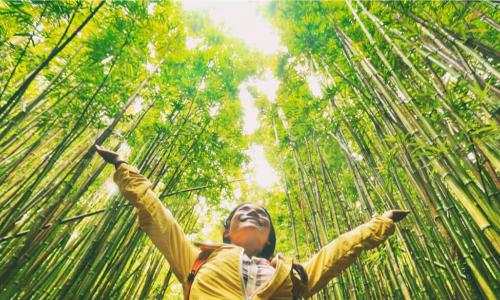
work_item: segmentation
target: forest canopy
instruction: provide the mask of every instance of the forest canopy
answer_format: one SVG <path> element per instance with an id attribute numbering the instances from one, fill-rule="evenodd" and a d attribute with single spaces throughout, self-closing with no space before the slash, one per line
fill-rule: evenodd
<path id="1" fill-rule="evenodd" d="M 491 1 L 266 1 L 260 9 L 279 34 L 283 48 L 275 54 L 264 53 L 226 32 L 206 14 L 183 9 L 182 2 L 162 1 L 1 1 L 0 6 L 0 299 L 182 299 L 182 289 L 164 258 L 139 227 L 134 209 L 120 194 L 112 178 L 114 170 L 96 154 L 96 144 L 118 152 L 149 179 L 156 194 L 194 241 L 222 242 L 222 221 L 237 203 L 248 202 L 264 204 L 275 223 L 279 251 L 302 262 L 338 236 L 386 210 L 397 207 L 412 211 L 390 239 L 375 251 L 369 251 L 319 293 L 314 299 L 495 299 L 499 295 L 500 165 L 499 103 L 500 90 L 499 5 Z M 263 188 L 247 177 L 253 161 L 249 151 L 263 150 L 277 182 Z M 245 106 L 240 99 L 246 92 L 257 109 L 260 127 L 250 134 L 244 131 Z M 269 80 L 269 76 L 276 78 L 276 95 L 271 96 L 255 82 Z"/>

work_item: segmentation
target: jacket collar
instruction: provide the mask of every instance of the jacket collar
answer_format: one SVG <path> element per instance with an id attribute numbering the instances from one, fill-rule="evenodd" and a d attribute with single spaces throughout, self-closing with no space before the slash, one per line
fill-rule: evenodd
<path id="1" fill-rule="evenodd" d="M 292 259 L 284 257 L 279 252 L 273 259 L 272 263 L 273 265 L 276 259 L 276 270 L 272 278 L 268 281 L 266 285 L 261 287 L 258 291 L 253 297 L 252 299 L 258 300 L 261 299 L 268 299 L 272 297 L 275 293 L 283 284 L 286 280 L 290 274 L 292 270 Z"/>
<path id="2" fill-rule="evenodd" d="M 274 273 L 272 278 L 267 282 L 265 286 L 262 286 L 252 298 L 254 300 L 267 299 L 271 298 L 274 293 L 281 287 L 288 277 L 292 271 L 293 259 L 285 257 L 280 253 L 279 253 L 272 259 L 271 263 L 276 269 L 275 273 Z M 204 251 L 209 250 L 213 251 L 224 248 L 231 248 L 238 249 L 242 250 L 243 248 L 239 246 L 233 244 L 217 243 L 208 243 L 194 242 L 195 246 L 197 246 L 200 250 Z"/>
<path id="3" fill-rule="evenodd" d="M 220 248 L 236 248 L 234 247 L 241 248 L 239 246 L 231 244 L 219 243 L 209 243 L 197 242 L 193 242 L 193 244 L 201 250 L 203 251 L 210 250 L 216 250 Z"/>

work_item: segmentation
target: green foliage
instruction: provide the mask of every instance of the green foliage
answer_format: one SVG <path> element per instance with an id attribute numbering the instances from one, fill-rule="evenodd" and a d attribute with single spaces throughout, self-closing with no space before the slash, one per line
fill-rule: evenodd
<path id="1" fill-rule="evenodd" d="M 262 102 L 268 136 L 277 132 L 278 142 L 270 141 L 267 146 L 280 158 L 276 165 L 283 169 L 289 183 L 288 189 L 295 218 L 296 254 L 311 253 L 335 236 L 368 219 L 373 212 L 395 207 L 412 209 L 412 217 L 398 228 L 397 236 L 384 251 L 367 254 L 363 261 L 342 275 L 336 283 L 322 292 L 329 298 L 368 297 L 418 299 L 423 298 L 483 297 L 493 299 L 498 290 L 495 280 L 499 261 L 488 258 L 498 251 L 498 207 L 491 196 L 499 188 L 498 173 L 498 125 L 498 43 L 494 7 L 475 2 L 380 2 L 340 1 L 273 1 L 267 5 L 267 15 L 280 30 L 282 40 L 289 51 L 277 61 L 277 74 L 282 82 L 276 104 Z M 323 95 L 319 98 L 313 96 L 311 78 L 323 84 Z M 458 274 L 472 270 L 473 281 Z M 377 284 L 367 277 L 363 274 L 374 274 Z M 483 259 L 467 259 L 468 254 Z"/>
<path id="2" fill-rule="evenodd" d="M 7 59 L 1 62 L 2 94 L 0 105 L 3 114 L 1 131 L 0 194 L 2 223 L 0 230 L 2 238 L 1 254 L 2 297 L 13 298 L 33 297 L 38 298 L 81 297 L 86 294 L 107 298 L 163 297 L 170 285 L 168 267 L 138 227 L 133 211 L 112 188 L 111 169 L 94 155 L 93 143 L 120 151 L 150 179 L 156 192 L 183 225 L 187 233 L 198 232 L 201 226 L 192 208 L 200 197 L 206 197 L 211 206 L 215 206 L 233 190 L 230 181 L 241 176 L 240 167 L 247 159 L 243 152 L 247 145 L 241 133 L 242 123 L 237 91 L 240 83 L 256 72 L 256 61 L 240 42 L 224 36 L 204 17 L 184 14 L 178 4 L 167 2 L 157 3 L 152 14 L 148 3 L 130 2 L 108 2 L 96 11 L 98 3 L 80 2 L 74 5 L 68 2 L 26 3 L 8 2 L 2 9 L 1 34 L 3 42 L 0 46 Z M 90 18 L 71 42 L 54 57 L 49 56 L 86 18 Z M 34 80 L 16 97 L 16 89 L 36 66 L 42 66 Z M 187 36 L 203 40 L 201 46 L 191 49 L 186 46 Z M 18 282 L 27 282 L 29 287 L 19 289 Z M 77 274 L 88 274 L 84 279 Z"/>
<path id="3" fill-rule="evenodd" d="M 180 298 L 181 292 L 162 257 L 139 228 L 134 212 L 113 187 L 111 169 L 95 156 L 94 143 L 119 151 L 149 179 L 156 193 L 191 237 L 200 238 L 203 226 L 218 226 L 236 201 L 261 202 L 271 213 L 278 237 L 278 250 L 303 262 L 337 236 L 368 220 L 372 214 L 392 208 L 408 208 L 412 213 L 383 247 L 363 254 L 361 259 L 324 289 L 316 299 L 458 299 L 495 298 L 498 293 L 499 208 L 498 204 L 499 174 L 499 64 L 498 9 L 488 2 L 416 1 L 270 1 L 264 12 L 279 31 L 288 52 L 276 57 L 251 52 L 241 41 L 225 36 L 205 15 L 183 12 L 178 2 L 88 1 L 0 1 L 0 235 L 0 271 L 2 299 L 105 298 Z M 243 136 L 243 113 L 237 97 L 242 81 L 262 73 L 269 67 L 281 81 L 275 103 L 254 87 L 250 89 L 260 113 L 261 128 L 253 135 Z M 244 151 L 253 143 L 262 144 L 282 182 L 267 191 L 241 181 L 244 165 L 250 162 Z M 208 237 L 218 243 L 221 234 L 213 229 Z"/>

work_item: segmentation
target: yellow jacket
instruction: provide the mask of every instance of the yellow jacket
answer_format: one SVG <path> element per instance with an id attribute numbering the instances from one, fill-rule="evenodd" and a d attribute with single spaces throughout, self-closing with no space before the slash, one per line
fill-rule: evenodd
<path id="1" fill-rule="evenodd" d="M 167 260 L 177 278 L 185 288 L 187 284 L 187 279 L 195 260 L 200 252 L 199 248 L 189 241 L 169 210 L 161 203 L 155 193 L 150 189 L 151 183 L 134 168 L 126 164 L 121 164 L 115 173 L 114 178 L 122 193 L 137 209 L 140 226 Z M 359 255 L 361 251 L 374 248 L 387 239 L 395 230 L 394 222 L 390 219 L 375 215 L 372 220 L 338 237 L 323 248 L 303 265 L 309 277 L 307 286 L 301 287 L 306 298 L 321 290 L 330 280 L 354 262 Z M 226 244 L 214 251 L 195 277 L 190 294 L 190 299 L 214 300 L 227 299 L 245 299 L 240 267 L 243 252 L 243 248 L 235 245 Z M 276 271 L 271 280 L 257 291 L 251 300 L 268 299 L 291 299 L 292 293 L 292 276 L 297 276 L 292 271 L 292 259 L 278 255 L 274 258 L 276 265 Z"/>

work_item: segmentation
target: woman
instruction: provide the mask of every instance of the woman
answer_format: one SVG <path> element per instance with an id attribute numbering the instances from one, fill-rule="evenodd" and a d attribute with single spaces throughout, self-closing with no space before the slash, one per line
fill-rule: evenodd
<path id="1" fill-rule="evenodd" d="M 150 187 L 151 183 L 134 168 L 121 159 L 117 153 L 96 146 L 97 151 L 105 161 L 115 165 L 116 170 L 114 178 L 124 196 L 136 207 L 140 225 L 161 253 L 165 256 L 175 275 L 183 287 L 186 299 L 201 299 L 205 300 L 218 299 L 289 299 L 302 297 L 307 298 L 319 291 L 334 277 L 354 262 L 362 250 L 372 249 L 386 240 L 395 230 L 394 223 L 404 218 L 410 211 L 392 210 L 385 212 L 382 216 L 376 215 L 368 222 L 338 237 L 332 242 L 324 247 L 308 261 L 302 265 L 280 254 L 274 255 L 276 238 L 273 225 L 267 211 L 259 205 L 246 203 L 238 206 L 231 212 L 224 225 L 225 229 L 223 236 L 224 244 L 215 245 L 199 244 L 195 245 L 189 241 L 168 209 L 164 207 Z"/>

